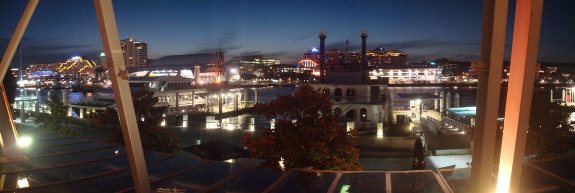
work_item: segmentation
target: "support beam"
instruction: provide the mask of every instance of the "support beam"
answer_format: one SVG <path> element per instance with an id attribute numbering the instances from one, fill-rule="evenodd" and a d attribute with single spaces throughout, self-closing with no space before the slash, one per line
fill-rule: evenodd
<path id="1" fill-rule="evenodd" d="M 439 99 L 435 98 L 437 99 L 434 99 L 434 109 L 435 111 L 439 111 Z M 439 92 L 437 91 L 435 91 L 435 95 L 438 96 L 439 96 Z"/>
<path id="2" fill-rule="evenodd" d="M 222 89 L 219 89 L 218 96 L 217 94 L 218 104 L 218 113 L 221 114 L 223 113 L 223 104 Z"/>
<path id="3" fill-rule="evenodd" d="M 543 0 L 517 0 L 514 29 L 511 58 L 510 72 L 513 76 L 510 76 L 507 97 L 505 115 L 505 121 L 502 140 L 501 152 L 496 190 L 497 193 L 519 193 L 519 185 L 522 169 L 524 157 L 527 132 L 529 122 L 532 97 L 536 71 L 536 67 L 541 27 L 541 23 L 543 7 Z"/>
<path id="4" fill-rule="evenodd" d="M 256 86 L 254 94 L 254 103 L 258 103 L 258 89 Z"/>
<path id="5" fill-rule="evenodd" d="M 0 99 L 2 103 L 0 107 L 0 145 L 4 155 L 5 153 L 8 157 L 13 159 L 18 157 L 16 149 L 17 142 L 18 138 L 18 134 L 16 130 L 10 108 L 10 105 L 8 101 L 4 86 L 0 82 L 0 89 L 1 91 L 0 95 Z"/>
<path id="6" fill-rule="evenodd" d="M 20 121 L 21 123 L 25 123 L 25 100 L 23 98 L 25 97 L 22 97 L 22 100 L 18 103 L 19 109 L 19 115 Z M 21 96 L 26 96 L 26 93 L 24 88 L 18 88 L 18 89 L 21 94 Z"/>
<path id="7" fill-rule="evenodd" d="M 479 193 L 492 192 L 491 180 L 492 182 L 491 174 L 493 166 L 498 113 L 500 97 L 500 90 L 504 52 L 506 27 L 508 14 L 508 0 L 484 0 L 481 49 L 480 56 L 480 62 L 474 67 L 478 72 L 477 112 L 476 126 L 473 136 L 473 146 L 471 184 L 470 193 Z"/>
<path id="8" fill-rule="evenodd" d="M 450 91 L 447 91 L 446 97 L 446 101 L 445 108 L 447 112 L 447 109 L 451 108 L 451 95 Z"/>
<path id="9" fill-rule="evenodd" d="M 236 112 L 239 108 L 239 101 L 240 95 L 239 95 L 235 93 L 233 93 L 233 98 L 234 96 L 233 103 L 234 109 Z"/>
<path id="10" fill-rule="evenodd" d="M 19 45 L 30 20 L 38 4 L 39 0 L 29 0 L 27 5 L 22 16 L 19 21 L 7 47 L 0 63 L 0 80 L 3 80 L 15 53 Z M 2 103 L 0 106 L 0 120 L 3 120 L 0 124 L 0 133 L 2 140 L 1 146 L 3 150 L 8 149 L 15 149 L 18 142 L 18 134 L 12 118 L 11 110 L 10 105 L 7 99 L 5 87 L 2 85 L 0 88 L 0 92 Z M 13 156 L 18 156 L 14 154 L 6 155 L 11 157 Z"/>
<path id="11" fill-rule="evenodd" d="M 128 82 L 128 76 L 124 62 L 117 28 L 115 16 L 112 3 L 112 0 L 94 0 L 95 9 L 102 38 L 103 46 L 107 59 L 110 77 L 120 120 L 120 124 L 122 129 L 123 137 L 126 148 L 135 190 L 139 193 L 144 193 L 151 192 L 141 141 L 135 114 L 132 100 L 131 91 Z"/>
<path id="12" fill-rule="evenodd" d="M 439 92 L 441 93 L 439 94 L 440 98 L 439 101 L 440 99 L 439 106 L 439 112 L 442 113 L 444 112 L 444 100 L 445 100 L 444 96 L 444 92 L 443 90 Z"/>
<path id="13" fill-rule="evenodd" d="M 179 103 L 180 101 L 179 92 L 176 91 L 175 96 L 176 101 L 175 102 L 175 112 L 178 113 L 179 113 Z"/>

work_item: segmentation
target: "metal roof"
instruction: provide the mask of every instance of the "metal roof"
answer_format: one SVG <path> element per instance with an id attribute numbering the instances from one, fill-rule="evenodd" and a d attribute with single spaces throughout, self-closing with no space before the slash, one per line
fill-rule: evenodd
<path id="1" fill-rule="evenodd" d="M 272 168 L 240 163 L 231 163 L 208 160 L 182 153 L 173 155 L 150 151 L 145 151 L 145 157 L 152 190 L 159 192 L 234 192 L 242 193 L 255 192 L 293 193 L 302 192 L 347 192 L 352 190 L 359 192 L 465 192 L 468 186 L 469 168 L 453 169 L 398 171 L 343 171 L 294 169 L 286 172 Z M 22 135 L 29 135 L 34 137 L 33 147 L 27 149 L 23 152 L 29 160 L 12 162 L 0 159 L 0 172 L 4 180 L 1 192 L 135 192 L 127 158 L 124 147 L 92 140 L 88 138 L 65 136 L 57 133 L 35 128 L 21 130 Z M 556 184 L 565 181 L 573 180 L 573 176 L 565 169 L 574 166 L 572 158 L 558 161 L 549 160 L 527 164 L 529 166 L 525 173 L 530 174 L 545 169 L 557 174 L 546 173 L 545 180 L 541 180 L 541 175 L 532 175 L 526 178 L 528 183 L 537 185 L 521 186 L 530 189 L 549 189 L 574 188 L 568 184 Z M 27 179 L 28 188 L 17 188 L 17 181 Z M 563 163 L 562 169 L 558 169 L 556 163 Z"/>

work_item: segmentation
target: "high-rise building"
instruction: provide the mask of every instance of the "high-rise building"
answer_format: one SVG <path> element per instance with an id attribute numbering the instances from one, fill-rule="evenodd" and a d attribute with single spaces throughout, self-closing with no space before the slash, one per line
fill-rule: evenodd
<path id="1" fill-rule="evenodd" d="M 143 42 L 140 42 L 133 39 L 124 39 L 126 40 L 121 40 L 121 45 L 125 63 L 126 67 L 130 67 L 143 66 L 147 65 L 148 60 L 147 53 L 147 43 Z"/>

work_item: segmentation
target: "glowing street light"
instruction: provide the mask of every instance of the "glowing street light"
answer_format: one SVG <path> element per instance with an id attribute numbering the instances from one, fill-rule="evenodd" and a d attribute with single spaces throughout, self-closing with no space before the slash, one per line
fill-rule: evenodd
<path id="1" fill-rule="evenodd" d="M 33 142 L 32 138 L 29 136 L 23 136 L 21 137 L 20 137 L 17 146 L 18 144 L 18 147 L 22 148 L 26 148 L 30 146 Z"/>

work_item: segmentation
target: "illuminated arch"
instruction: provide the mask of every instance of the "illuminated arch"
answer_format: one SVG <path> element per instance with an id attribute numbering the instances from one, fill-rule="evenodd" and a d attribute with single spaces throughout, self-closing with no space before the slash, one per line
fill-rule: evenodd
<path id="1" fill-rule="evenodd" d="M 318 65 L 315 61 L 308 59 L 304 59 L 300 61 L 299 60 L 298 64 L 301 65 L 306 68 L 313 68 L 317 66 Z"/>

